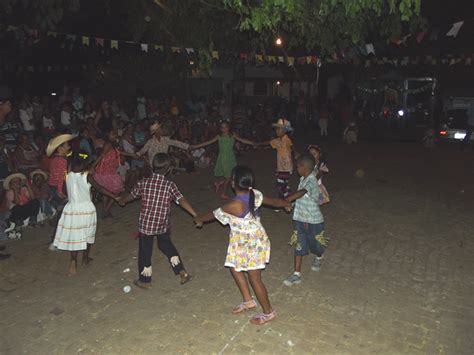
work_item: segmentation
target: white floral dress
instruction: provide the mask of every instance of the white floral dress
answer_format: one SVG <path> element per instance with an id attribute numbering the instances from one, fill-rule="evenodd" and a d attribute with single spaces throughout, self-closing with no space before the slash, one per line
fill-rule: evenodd
<path id="1" fill-rule="evenodd" d="M 270 258 L 270 241 L 263 226 L 261 224 L 259 216 L 254 217 L 249 211 L 244 217 L 238 217 L 225 212 L 220 208 L 213 212 L 216 219 L 224 225 L 230 225 L 229 245 L 225 262 L 225 266 L 235 268 L 236 271 L 243 271 L 264 269 Z M 262 205 L 263 200 L 263 196 L 261 192 L 257 190 L 253 190 L 255 194 L 255 207 L 258 208 Z"/>

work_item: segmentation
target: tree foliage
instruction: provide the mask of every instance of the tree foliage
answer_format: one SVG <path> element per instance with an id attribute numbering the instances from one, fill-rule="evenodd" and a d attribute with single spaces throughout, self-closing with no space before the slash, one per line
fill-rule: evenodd
<path id="1" fill-rule="evenodd" d="M 224 4 L 230 9 L 238 12 L 241 17 L 239 29 L 243 31 L 254 31 L 260 34 L 286 35 L 286 41 L 289 47 L 303 47 L 309 50 L 318 49 L 325 51 L 330 51 L 347 46 L 349 44 L 362 44 L 368 41 L 385 40 L 402 36 L 403 30 L 413 30 L 424 25 L 424 20 L 419 18 L 421 0 L 263 0 L 257 1 L 223 0 Z"/>

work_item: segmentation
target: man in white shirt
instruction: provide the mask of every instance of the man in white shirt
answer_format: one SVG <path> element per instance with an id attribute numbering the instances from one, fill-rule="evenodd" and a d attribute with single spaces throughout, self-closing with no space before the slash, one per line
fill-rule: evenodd
<path id="1" fill-rule="evenodd" d="M 23 129 L 31 141 L 35 140 L 34 139 L 34 134 L 33 134 L 35 130 L 34 122 L 33 113 L 32 107 L 28 107 L 28 103 L 24 100 L 20 103 L 19 116 L 20 120 L 22 124 Z"/>

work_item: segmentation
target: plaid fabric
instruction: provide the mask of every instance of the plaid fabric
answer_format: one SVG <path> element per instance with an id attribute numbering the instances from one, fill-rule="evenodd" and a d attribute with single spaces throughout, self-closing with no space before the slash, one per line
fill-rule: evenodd
<path id="1" fill-rule="evenodd" d="M 143 179 L 137 183 L 131 191 L 131 195 L 136 198 L 141 197 L 141 209 L 139 219 L 139 233 L 146 235 L 154 235 L 166 233 L 170 228 L 170 223 L 169 219 L 171 203 L 173 201 L 177 203 L 183 197 L 175 183 L 167 179 L 162 175 L 153 173 L 150 177 Z"/>
<path id="2" fill-rule="evenodd" d="M 307 192 L 305 195 L 297 200 L 296 201 L 293 217 L 293 220 L 306 223 L 314 224 L 318 224 L 324 222 L 324 219 L 321 212 L 319 207 L 318 202 L 320 191 L 317 180 L 314 174 L 309 174 L 306 178 L 301 176 L 300 181 L 298 188 L 298 191 L 305 189 Z"/>

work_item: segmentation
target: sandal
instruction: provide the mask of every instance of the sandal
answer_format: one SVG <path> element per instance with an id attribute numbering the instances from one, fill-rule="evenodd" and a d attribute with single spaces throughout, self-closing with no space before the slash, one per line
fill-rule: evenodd
<path id="1" fill-rule="evenodd" d="M 251 301 L 243 302 L 233 308 L 232 313 L 233 314 L 238 314 L 246 311 L 251 310 L 257 307 L 255 300 L 249 300 Z"/>
<path id="2" fill-rule="evenodd" d="M 262 313 L 258 314 L 251 319 L 250 322 L 251 323 L 255 325 L 262 325 L 276 318 L 276 312 L 274 311 L 270 312 L 272 313 L 266 314 Z"/>

